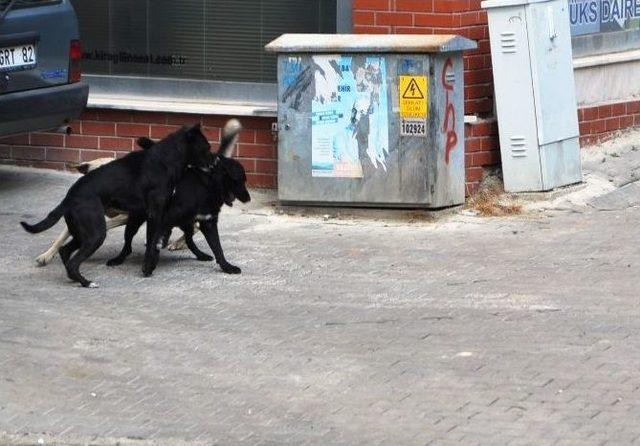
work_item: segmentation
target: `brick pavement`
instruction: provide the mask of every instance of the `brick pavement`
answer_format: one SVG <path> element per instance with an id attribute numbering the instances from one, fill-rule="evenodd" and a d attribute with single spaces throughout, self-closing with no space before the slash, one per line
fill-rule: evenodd
<path id="1" fill-rule="evenodd" d="M 99 290 L 84 290 L 68 283 L 58 259 L 45 269 L 34 266 L 34 259 L 54 237 L 55 231 L 32 237 L 17 227 L 21 218 L 40 219 L 64 193 L 73 178 L 68 174 L 0 167 L 0 235 L 3 241 L 0 256 L 0 433 L 0 444 L 26 444 L 42 436 L 48 444 L 323 445 L 640 445 L 640 329 L 638 304 L 639 228 L 640 210 L 550 212 L 503 219 L 483 219 L 455 215 L 433 223 L 287 217 L 255 205 L 244 211 L 238 206 L 222 217 L 222 236 L 228 259 L 244 268 L 241 276 L 225 276 L 213 264 L 193 261 L 187 252 L 165 253 L 152 279 L 141 278 L 142 236 L 137 237 L 131 262 L 111 270 L 103 263 L 119 251 L 122 231 L 111 233 L 104 247 L 84 267 L 87 276 L 102 284 Z"/>

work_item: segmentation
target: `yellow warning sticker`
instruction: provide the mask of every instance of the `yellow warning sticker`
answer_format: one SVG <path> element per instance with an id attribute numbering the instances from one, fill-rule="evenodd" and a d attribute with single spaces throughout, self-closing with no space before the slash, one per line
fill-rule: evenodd
<path id="1" fill-rule="evenodd" d="M 400 113 L 402 118 L 426 118 L 428 115 L 428 85 L 426 76 L 399 76 L 399 91 Z"/>

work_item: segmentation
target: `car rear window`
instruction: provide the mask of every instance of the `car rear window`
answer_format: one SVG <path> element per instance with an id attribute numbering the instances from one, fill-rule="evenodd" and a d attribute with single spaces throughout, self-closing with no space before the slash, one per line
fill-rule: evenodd
<path id="1" fill-rule="evenodd" d="M 11 9 L 16 9 L 33 7 L 42 6 L 59 3 L 63 0 L 16 0 Z M 8 7 L 12 0 L 0 0 L 0 14 Z"/>

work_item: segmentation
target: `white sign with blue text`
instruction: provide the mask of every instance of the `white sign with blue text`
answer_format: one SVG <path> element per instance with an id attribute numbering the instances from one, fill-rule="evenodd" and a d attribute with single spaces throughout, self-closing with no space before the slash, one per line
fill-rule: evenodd
<path id="1" fill-rule="evenodd" d="M 640 0 L 569 0 L 569 7 L 571 27 L 571 34 L 575 36 L 587 34 L 635 29 L 639 29 L 640 19 Z"/>

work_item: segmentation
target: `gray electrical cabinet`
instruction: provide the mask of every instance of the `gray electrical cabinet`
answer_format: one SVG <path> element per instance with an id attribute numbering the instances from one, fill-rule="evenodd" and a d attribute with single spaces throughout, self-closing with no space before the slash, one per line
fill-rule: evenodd
<path id="1" fill-rule="evenodd" d="M 502 162 L 505 190 L 509 192 L 543 191 L 582 181 L 577 110 L 573 67 L 568 0 L 489 0 L 482 2 L 482 7 L 488 10 L 491 49 Z"/>
<path id="2" fill-rule="evenodd" d="M 465 198 L 465 182 L 463 50 L 476 48 L 476 42 L 454 35 L 316 35 L 286 34 L 266 46 L 267 51 L 278 52 L 278 188 L 280 202 L 287 203 L 322 204 L 361 206 L 439 208 L 463 203 Z"/>

